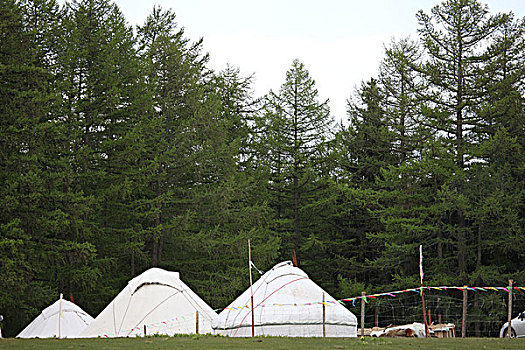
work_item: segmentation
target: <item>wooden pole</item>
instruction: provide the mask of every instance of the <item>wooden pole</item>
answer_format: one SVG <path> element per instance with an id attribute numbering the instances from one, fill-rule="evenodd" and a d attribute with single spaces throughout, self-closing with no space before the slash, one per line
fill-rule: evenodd
<path id="1" fill-rule="evenodd" d="M 254 310 L 253 288 L 252 273 L 251 252 L 251 248 L 250 239 L 248 239 L 249 262 L 249 270 L 250 280 L 251 300 L 251 314 L 252 328 L 251 326 L 252 332 L 252 337 L 254 337 Z"/>
<path id="2" fill-rule="evenodd" d="M 196 334 L 199 334 L 199 313 L 200 312 L 196 311 Z"/>
<path id="3" fill-rule="evenodd" d="M 423 258 L 422 245 L 420 245 L 419 248 L 419 258 L 420 280 L 420 290 L 422 302 L 423 315 L 423 319 L 425 327 L 425 337 L 429 337 L 429 331 L 426 313 L 426 308 L 424 296 L 424 291 L 423 282 L 424 278 L 423 265 Z"/>
<path id="4" fill-rule="evenodd" d="M 462 318 L 462 325 L 461 336 L 462 338 L 466 338 L 466 328 L 467 308 L 467 302 L 468 298 L 467 291 L 467 286 L 464 286 L 463 291 L 463 299 Z"/>
<path id="5" fill-rule="evenodd" d="M 326 315 L 325 298 L 325 293 L 323 293 L 322 298 L 322 313 L 323 321 L 322 319 L 323 329 L 323 337 L 326 337 L 326 329 L 325 325 L 326 319 Z"/>
<path id="6" fill-rule="evenodd" d="M 508 296 L 508 318 L 507 337 L 510 338 L 511 338 L 512 332 L 512 296 L 513 280 L 509 280 L 509 284 L 508 291 L 509 291 Z"/>
<path id="7" fill-rule="evenodd" d="M 422 301 L 423 315 L 423 319 L 425 327 L 425 337 L 429 337 L 429 331 L 427 319 L 426 312 L 426 308 L 424 296 L 424 289 L 422 284 L 421 287 L 421 295 Z"/>
<path id="8" fill-rule="evenodd" d="M 58 339 L 62 338 L 61 337 L 61 327 L 62 309 L 62 303 L 63 295 L 64 294 L 60 293 L 59 306 L 58 323 Z"/>
<path id="9" fill-rule="evenodd" d="M 365 297 L 366 293 L 363 291 L 361 295 L 361 336 L 364 336 L 365 320 Z"/>
<path id="10" fill-rule="evenodd" d="M 375 327 L 378 327 L 378 306 L 375 306 Z"/>
<path id="11" fill-rule="evenodd" d="M 146 337 L 147 336 L 146 325 L 144 325 L 144 337 Z"/>

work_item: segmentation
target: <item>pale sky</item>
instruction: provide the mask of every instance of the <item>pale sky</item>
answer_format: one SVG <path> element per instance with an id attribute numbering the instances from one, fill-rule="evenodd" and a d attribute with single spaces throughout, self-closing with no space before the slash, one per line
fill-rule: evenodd
<path id="1" fill-rule="evenodd" d="M 293 59 L 299 58 L 315 81 L 322 99 L 330 98 L 331 113 L 337 120 L 346 119 L 346 100 L 361 82 L 377 75 L 379 64 L 384 55 L 384 46 L 394 38 L 398 39 L 410 35 L 416 38 L 418 25 L 415 16 L 418 10 L 422 9 L 429 15 L 431 8 L 441 2 L 437 0 L 235 0 L 115 0 L 131 25 L 142 24 L 155 4 L 165 9 L 171 8 L 175 12 L 179 26 L 185 28 L 186 37 L 193 40 L 204 38 L 204 50 L 210 54 L 210 68 L 218 71 L 224 69 L 227 63 L 240 69 L 242 75 L 255 75 L 254 88 L 256 96 L 262 96 L 271 89 L 277 91 L 285 79 L 285 72 L 291 67 Z M 525 0 L 486 0 L 491 14 L 513 11 L 517 18 L 525 17 Z"/>

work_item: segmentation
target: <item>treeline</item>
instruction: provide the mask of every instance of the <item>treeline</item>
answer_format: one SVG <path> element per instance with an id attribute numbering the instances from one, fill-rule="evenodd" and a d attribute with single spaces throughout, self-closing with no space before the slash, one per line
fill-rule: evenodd
<path id="1" fill-rule="evenodd" d="M 510 14 L 490 14 L 486 6 L 475 0 L 449 0 L 435 6 L 430 13 L 418 12 L 418 38 L 395 40 L 386 46 L 378 76 L 362 83 L 349 100 L 347 120 L 336 124 L 303 63 L 295 59 L 279 91 L 260 97 L 254 96 L 251 77 L 242 77 L 238 69 L 229 67 L 219 73 L 211 70 L 201 42 L 187 39 L 173 12 L 154 7 L 142 26 L 131 28 L 121 12 L 110 0 L 73 0 L 60 7 L 56 0 L 0 0 L 0 312 L 6 317 L 4 335 L 14 336 L 61 291 L 95 316 L 131 278 L 153 265 L 180 272 L 182 278 L 213 307 L 224 307 L 247 287 L 247 240 L 251 238 L 254 264 L 264 270 L 294 255 L 311 278 L 336 297 L 351 297 L 361 293 L 418 286 L 418 245 L 424 245 L 427 284 L 506 285 L 508 277 L 524 282 L 525 116 L 525 21 Z"/>

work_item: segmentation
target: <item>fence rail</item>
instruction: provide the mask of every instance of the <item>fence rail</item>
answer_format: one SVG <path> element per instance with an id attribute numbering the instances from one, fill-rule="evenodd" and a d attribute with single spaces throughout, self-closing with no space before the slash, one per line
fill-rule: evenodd
<path id="1" fill-rule="evenodd" d="M 440 286 L 436 287 L 427 286 L 385 293 L 367 294 L 363 292 L 361 296 L 342 299 L 356 315 L 360 313 L 361 318 L 359 334 L 364 335 L 364 328 L 382 327 L 405 324 L 416 322 L 423 323 L 423 308 L 420 295 L 423 289 L 425 294 L 426 306 L 425 314 L 428 320 L 428 324 L 437 323 L 451 323 L 455 325 L 458 335 L 462 336 L 493 337 L 499 336 L 500 330 L 505 322 L 508 322 L 520 312 L 525 310 L 525 287 L 514 286 L 509 280 L 509 286 L 501 287 Z"/>

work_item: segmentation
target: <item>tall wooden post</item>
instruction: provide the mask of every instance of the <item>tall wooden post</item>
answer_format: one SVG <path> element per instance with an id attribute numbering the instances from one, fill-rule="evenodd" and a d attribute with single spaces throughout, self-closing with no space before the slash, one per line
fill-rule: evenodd
<path id="1" fill-rule="evenodd" d="M 378 327 L 378 306 L 375 306 L 375 327 Z"/>
<path id="2" fill-rule="evenodd" d="M 61 337 L 61 328 L 62 310 L 62 303 L 63 295 L 64 294 L 60 293 L 59 306 L 58 323 L 58 339 L 62 338 Z"/>
<path id="3" fill-rule="evenodd" d="M 509 280 L 508 295 L 508 317 L 507 336 L 509 338 L 511 338 L 512 332 L 512 298 L 513 280 Z"/>
<path id="4" fill-rule="evenodd" d="M 326 315 L 325 298 L 325 293 L 323 293 L 322 298 L 322 317 L 323 333 L 323 337 L 326 337 L 326 326 L 325 328 L 326 322 Z"/>
<path id="5" fill-rule="evenodd" d="M 426 308 L 424 296 L 424 291 L 423 282 L 424 278 L 423 265 L 423 256 L 422 245 L 420 245 L 419 248 L 419 258 L 420 280 L 420 287 L 421 287 L 420 291 L 422 300 L 423 318 L 424 323 L 425 327 L 425 337 L 429 337 L 429 330 L 426 313 Z"/>
<path id="6" fill-rule="evenodd" d="M 249 270 L 250 280 L 251 300 L 251 309 L 252 333 L 252 337 L 254 337 L 254 307 L 253 290 L 252 271 L 251 249 L 250 239 L 248 239 L 249 262 Z"/>
<path id="7" fill-rule="evenodd" d="M 364 336 L 365 320 L 365 297 L 366 293 L 363 291 L 361 295 L 361 336 Z"/>
<path id="8" fill-rule="evenodd" d="M 466 328 L 467 308 L 467 302 L 468 298 L 467 291 L 467 286 L 464 286 L 463 291 L 463 299 L 462 318 L 462 327 L 461 336 L 462 338 L 466 338 Z"/>
<path id="9" fill-rule="evenodd" d="M 199 313 L 200 312 L 196 311 L 196 334 L 199 334 Z"/>
<path id="10" fill-rule="evenodd" d="M 427 318 L 426 307 L 424 295 L 424 289 L 422 284 L 421 286 L 421 290 L 420 288 L 422 301 L 423 315 L 423 319 L 425 327 L 425 337 L 429 337 L 429 330 Z"/>

